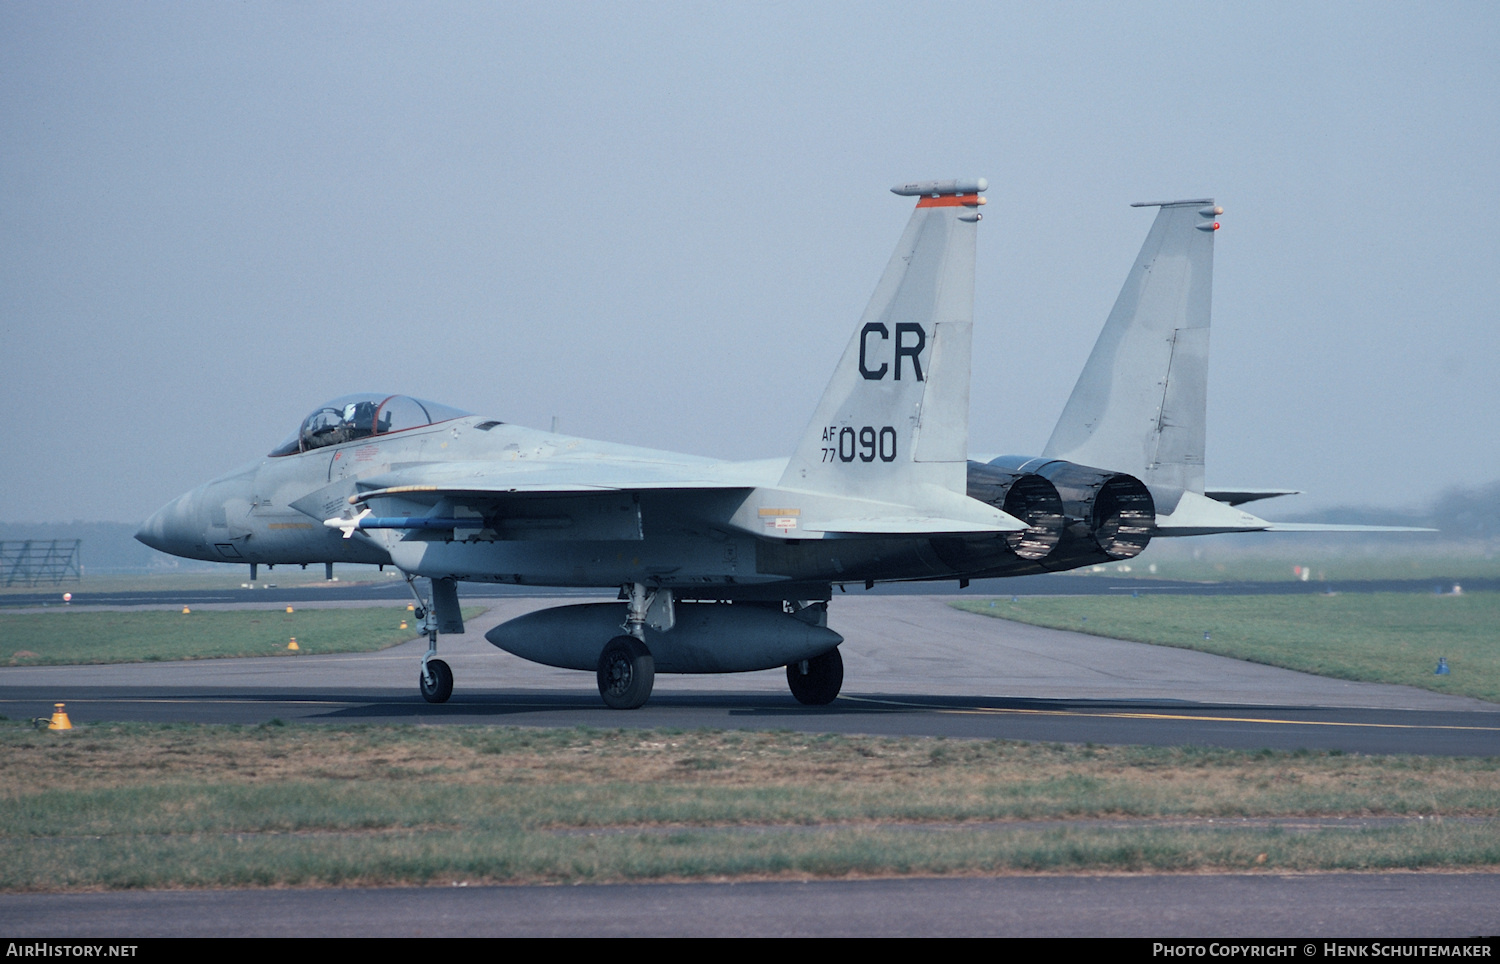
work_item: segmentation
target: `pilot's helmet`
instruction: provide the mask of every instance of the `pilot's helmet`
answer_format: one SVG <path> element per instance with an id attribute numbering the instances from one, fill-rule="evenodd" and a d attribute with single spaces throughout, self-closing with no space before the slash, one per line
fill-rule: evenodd
<path id="1" fill-rule="evenodd" d="M 343 421 L 353 437 L 362 437 L 373 433 L 377 407 L 375 401 L 363 400 L 345 405 L 343 411 Z"/>

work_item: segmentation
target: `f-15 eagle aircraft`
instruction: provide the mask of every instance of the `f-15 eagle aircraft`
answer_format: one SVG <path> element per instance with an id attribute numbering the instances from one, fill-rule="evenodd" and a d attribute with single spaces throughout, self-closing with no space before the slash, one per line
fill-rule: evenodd
<path id="1" fill-rule="evenodd" d="M 580 439 L 517 426 L 414 398 L 376 393 L 343 396 L 319 407 L 263 459 L 181 496 L 150 517 L 136 536 L 150 547 L 192 559 L 259 565 L 353 562 L 392 565 L 407 577 L 429 645 L 419 672 L 419 692 L 431 703 L 449 699 L 454 674 L 436 654 L 439 634 L 464 632 L 456 584 L 463 581 L 618 589 L 620 601 L 549 608 L 503 623 L 486 635 L 494 645 L 531 661 L 594 672 L 605 704 L 627 710 L 648 701 L 655 673 L 724 673 L 785 667 L 791 692 L 802 704 L 829 704 L 843 686 L 842 637 L 826 625 L 833 584 L 921 580 L 957 580 L 1058 571 L 1134 557 L 1155 537 L 1319 527 L 1272 524 L 1233 506 L 1284 491 L 1205 489 L 1204 426 L 1213 241 L 1221 211 L 1211 199 L 1155 203 L 1157 218 L 1042 456 L 970 459 L 967 427 L 976 235 L 988 182 L 981 179 L 908 183 L 891 190 L 916 199 L 914 212 L 792 457 L 735 463 Z M 430 601 L 413 580 L 430 579 Z"/>

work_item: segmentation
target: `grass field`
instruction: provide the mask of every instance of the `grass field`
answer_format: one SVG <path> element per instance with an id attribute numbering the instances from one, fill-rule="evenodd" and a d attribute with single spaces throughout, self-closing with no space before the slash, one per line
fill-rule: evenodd
<path id="1" fill-rule="evenodd" d="M 277 587 L 335 588 L 376 582 L 400 585 L 399 573 L 395 569 L 378 570 L 376 566 L 341 564 L 336 568 L 335 581 L 325 580 L 322 565 L 305 568 L 286 566 L 273 570 L 261 569 L 257 580 L 253 584 L 244 565 L 226 565 L 200 571 L 189 571 L 85 573 L 80 581 L 54 584 L 0 586 L 0 601 L 8 595 L 54 593 L 60 601 L 63 593 L 110 592 L 151 592 L 177 590 L 213 590 L 236 589 L 248 586 L 256 588 Z"/>
<path id="2" fill-rule="evenodd" d="M 1343 679 L 1402 684 L 1500 702 L 1500 593 L 1466 593 L 1462 595 L 1376 594 L 1199 597 L 1142 593 L 1139 597 L 1111 596 L 1042 597 L 954 603 L 964 610 L 1031 624 L 1201 651 Z M 1440 657 L 1447 659 L 1451 675 L 1433 675 Z"/>
<path id="3" fill-rule="evenodd" d="M 1500 546 L 1473 541 L 1439 540 L 1428 534 L 1415 533 L 1399 537 L 1374 538 L 1343 535 L 1323 538 L 1301 533 L 1295 535 L 1227 536 L 1155 540 L 1137 559 L 1075 570 L 1069 575 L 1150 580 L 1165 579 L 1205 582 L 1284 582 L 1304 580 L 1313 583 L 1370 580 L 1431 580 L 1432 585 L 1449 592 L 1453 584 L 1478 579 L 1500 579 Z"/>
<path id="4" fill-rule="evenodd" d="M 170 611 L 58 611 L 39 613 L 0 613 L 0 660 L 11 665 L 106 663 L 249 656 L 298 655 L 287 648 L 295 636 L 301 654 L 376 651 L 419 636 L 412 615 L 404 608 L 301 608 L 286 614 L 284 606 L 262 610 Z M 466 619 L 483 611 L 478 608 L 465 608 Z M 400 628 L 404 619 L 409 628 Z"/>
<path id="5" fill-rule="evenodd" d="M 1274 872 L 1500 868 L 1500 759 L 1423 758 L 1192 748 L 1105 747 L 806 734 L 470 727 L 283 725 L 255 727 L 113 724 L 53 733 L 0 721 L 0 890 L 623 881 L 1072 872 Z M 1500 593 L 1458 596 L 1059 597 L 974 604 L 984 614 L 1232 655 L 1336 676 L 1397 682 L 1500 700 Z M 1 613 L 0 658 L 14 664 L 283 654 L 292 634 L 306 653 L 375 649 L 413 637 L 405 609 L 280 609 L 262 611 Z M 1448 657 L 1452 676 L 1430 676 L 1439 654 Z"/>
<path id="6" fill-rule="evenodd" d="M 1500 867 L 1500 771 L 1495 760 L 1360 757 L 1335 754 L 1051 745 L 769 733 L 436 727 L 97 725 L 54 734 L 0 723 L 0 890 L 26 891 L 92 888 L 545 882 L 1085 871 L 1285 871 Z"/>

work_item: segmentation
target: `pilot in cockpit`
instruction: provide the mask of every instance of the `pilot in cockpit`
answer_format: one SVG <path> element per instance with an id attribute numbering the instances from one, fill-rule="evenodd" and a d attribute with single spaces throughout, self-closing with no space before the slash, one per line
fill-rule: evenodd
<path id="1" fill-rule="evenodd" d="M 365 400 L 347 404 L 343 411 L 343 442 L 372 436 L 376 432 L 375 423 L 377 405 L 374 401 Z"/>

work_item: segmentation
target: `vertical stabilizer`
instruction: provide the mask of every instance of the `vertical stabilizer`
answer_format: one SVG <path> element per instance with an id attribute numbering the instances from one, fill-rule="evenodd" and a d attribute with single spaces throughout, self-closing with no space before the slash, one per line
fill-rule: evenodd
<path id="1" fill-rule="evenodd" d="M 987 182 L 982 180 L 917 182 L 892 188 L 895 194 L 918 197 L 916 208 L 852 338 L 781 481 L 782 486 L 913 503 L 917 485 L 935 485 L 960 495 L 966 492 L 967 438 L 976 230 Z"/>
<path id="2" fill-rule="evenodd" d="M 1138 476 L 1150 487 L 1161 508 L 1169 511 L 1183 491 L 1203 493 L 1207 371 L 1214 236 L 1222 210 L 1210 199 L 1132 205 L 1160 207 L 1159 213 L 1042 455 Z"/>

